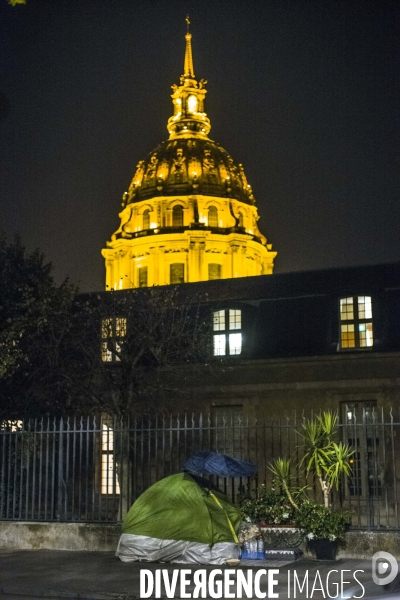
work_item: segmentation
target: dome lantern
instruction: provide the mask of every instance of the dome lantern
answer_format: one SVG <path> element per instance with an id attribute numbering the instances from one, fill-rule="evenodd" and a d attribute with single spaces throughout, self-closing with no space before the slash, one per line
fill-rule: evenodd
<path id="1" fill-rule="evenodd" d="M 195 77 L 194 71 L 191 40 L 193 35 L 189 32 L 190 19 L 186 16 L 187 32 L 185 36 L 186 44 L 184 62 L 184 72 L 180 78 L 180 85 L 175 84 L 172 86 L 173 92 L 172 96 L 174 113 L 168 120 L 167 128 L 170 135 L 170 139 L 186 138 L 195 136 L 201 138 L 206 138 L 211 129 L 210 122 L 204 110 L 205 96 L 207 92 L 205 86 L 207 82 L 203 78 L 198 82 Z"/>

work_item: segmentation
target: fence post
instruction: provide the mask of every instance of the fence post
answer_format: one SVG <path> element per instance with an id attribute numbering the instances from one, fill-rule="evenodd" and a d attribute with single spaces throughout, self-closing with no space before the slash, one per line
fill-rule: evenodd
<path id="1" fill-rule="evenodd" d="M 58 461 L 58 472 L 57 509 L 57 520 L 61 520 L 62 513 L 63 497 L 63 420 L 61 416 L 59 427 L 59 438 Z"/>

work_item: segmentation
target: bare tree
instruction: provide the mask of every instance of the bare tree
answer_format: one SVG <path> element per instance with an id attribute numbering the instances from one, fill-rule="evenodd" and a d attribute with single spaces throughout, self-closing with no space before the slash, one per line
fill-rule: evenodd
<path id="1" fill-rule="evenodd" d="M 210 327 L 207 309 L 198 301 L 183 293 L 182 288 L 164 286 L 81 297 L 75 320 L 75 330 L 68 347 L 70 363 L 77 363 L 75 368 L 67 368 L 65 376 L 70 378 L 71 387 L 75 388 L 74 408 L 84 410 L 105 410 L 117 415 L 150 414 L 155 412 L 176 410 L 187 402 L 187 388 L 204 379 L 204 370 L 210 351 Z M 194 366 L 202 363 L 201 374 Z"/>

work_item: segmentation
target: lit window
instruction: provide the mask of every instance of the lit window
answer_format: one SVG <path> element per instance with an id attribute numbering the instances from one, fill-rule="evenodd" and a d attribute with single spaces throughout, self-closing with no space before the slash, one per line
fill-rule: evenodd
<path id="1" fill-rule="evenodd" d="M 241 354 L 242 350 L 242 330 L 241 309 L 229 309 L 227 310 L 213 311 L 213 350 L 214 356 L 237 355 Z M 225 332 L 223 333 L 215 333 L 217 332 Z"/>
<path id="2" fill-rule="evenodd" d="M 173 207 L 172 216 L 172 222 L 173 226 L 180 227 L 178 226 L 183 226 L 183 209 L 181 205 L 177 205 Z"/>
<path id="3" fill-rule="evenodd" d="M 213 316 L 213 330 L 216 331 L 224 331 L 225 329 L 225 310 L 222 310 L 218 311 L 214 311 Z"/>
<path id="4" fill-rule="evenodd" d="M 208 212 L 208 226 L 211 227 L 218 227 L 218 212 L 216 207 L 214 206 L 210 206 Z"/>
<path id="5" fill-rule="evenodd" d="M 211 280 L 221 279 L 221 275 L 222 269 L 221 265 L 219 264 L 210 263 L 208 266 L 208 279 Z"/>
<path id="6" fill-rule="evenodd" d="M 146 287 L 148 284 L 148 267 L 146 266 L 144 267 L 140 267 L 139 270 L 139 287 Z"/>
<path id="7" fill-rule="evenodd" d="M 143 230 L 146 230 L 150 228 L 150 213 L 149 209 L 146 209 L 143 213 Z"/>
<path id="8" fill-rule="evenodd" d="M 21 420 L 5 420 L 7 421 L 2 421 L 0 424 L 0 431 L 8 431 L 15 432 L 22 431 L 23 429 L 23 421 Z"/>
<path id="9" fill-rule="evenodd" d="M 113 421 L 110 416 L 107 415 L 102 418 L 101 445 L 102 458 L 101 471 L 101 494 L 120 494 L 120 490 L 119 483 L 117 478 L 116 465 L 114 461 L 114 440 Z"/>
<path id="10" fill-rule="evenodd" d="M 116 317 L 111 317 L 102 319 L 101 328 L 101 334 L 102 340 L 101 344 L 102 352 L 102 358 L 103 362 L 119 362 L 121 359 L 121 353 L 123 341 L 126 335 L 126 328 L 127 322 L 126 318 Z"/>
<path id="11" fill-rule="evenodd" d="M 340 330 L 341 335 L 340 344 L 340 349 L 364 348 L 373 346 L 372 300 L 370 296 L 353 296 L 340 299 Z"/>
<path id="12" fill-rule="evenodd" d="M 241 310 L 234 309 L 230 309 L 229 312 L 229 329 L 232 330 L 241 329 Z"/>
<path id="13" fill-rule="evenodd" d="M 182 263 L 174 263 L 170 265 L 170 283 L 173 284 L 177 284 L 184 283 L 184 264 Z"/>
<path id="14" fill-rule="evenodd" d="M 225 356 L 226 354 L 226 338 L 225 334 L 219 334 L 213 336 L 214 348 L 214 356 Z"/>
<path id="15" fill-rule="evenodd" d="M 191 94 L 188 98 L 188 104 L 187 102 L 188 110 L 189 112 L 193 113 L 197 111 L 197 108 L 198 104 L 196 96 L 192 95 Z"/>

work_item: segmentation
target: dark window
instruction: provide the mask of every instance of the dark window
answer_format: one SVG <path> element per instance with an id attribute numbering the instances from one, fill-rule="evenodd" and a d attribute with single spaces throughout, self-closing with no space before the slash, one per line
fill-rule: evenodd
<path id="1" fill-rule="evenodd" d="M 242 212 L 239 212 L 238 215 L 238 226 L 242 228 L 244 227 L 244 220 Z"/>
<path id="2" fill-rule="evenodd" d="M 171 284 L 175 284 L 184 283 L 184 264 L 182 263 L 174 263 L 170 265 L 170 282 Z"/>
<path id="3" fill-rule="evenodd" d="M 102 358 L 103 362 L 119 362 L 121 359 L 121 352 L 124 339 L 126 335 L 127 319 L 120 317 L 111 317 L 102 319 L 101 326 L 101 332 L 102 344 L 101 348 L 102 352 Z"/>
<path id="4" fill-rule="evenodd" d="M 245 430 L 243 426 L 243 409 L 242 405 L 236 405 L 232 406 L 217 406 L 213 408 L 214 426 L 214 432 L 213 449 L 223 454 L 227 454 L 236 458 L 242 458 L 243 448 L 245 436 Z"/>
<path id="5" fill-rule="evenodd" d="M 211 280 L 221 279 L 221 274 L 222 268 L 220 264 L 218 264 L 212 263 L 208 265 L 208 279 Z"/>
<path id="6" fill-rule="evenodd" d="M 213 311 L 213 352 L 214 356 L 238 355 L 241 354 L 242 348 L 242 328 L 241 309 L 223 309 L 225 310 Z"/>
<path id="7" fill-rule="evenodd" d="M 373 343 L 372 303 L 371 296 L 353 296 L 340 299 L 340 349 L 350 349 L 372 347 Z"/>
<path id="8" fill-rule="evenodd" d="M 183 210 L 182 206 L 178 205 L 177 205 L 173 207 L 172 216 L 173 226 L 183 226 Z"/>
<path id="9" fill-rule="evenodd" d="M 352 472 L 348 480 L 348 489 L 350 496 L 357 496 L 370 497 L 382 495 L 382 481 L 383 477 L 382 460 L 382 450 L 380 442 L 378 419 L 375 401 L 361 401 L 342 404 L 342 416 L 344 435 L 344 439 L 355 451 L 351 459 Z"/>
<path id="10" fill-rule="evenodd" d="M 214 206 L 210 206 L 208 212 L 208 226 L 211 227 L 218 227 L 218 212 L 216 207 Z"/>
<path id="11" fill-rule="evenodd" d="M 143 213 L 143 230 L 146 230 L 150 228 L 150 212 L 147 208 Z"/>
<path id="12" fill-rule="evenodd" d="M 148 284 L 148 267 L 146 266 L 139 268 L 139 287 L 146 287 Z"/>

